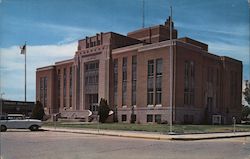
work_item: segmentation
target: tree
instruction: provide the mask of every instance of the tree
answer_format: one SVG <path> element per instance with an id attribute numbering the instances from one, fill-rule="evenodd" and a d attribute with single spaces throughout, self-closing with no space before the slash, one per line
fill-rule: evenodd
<path id="1" fill-rule="evenodd" d="M 243 92 L 244 96 L 245 99 L 249 106 L 250 104 L 250 83 L 247 79 L 246 82 L 245 86 L 246 86 Z"/>
<path id="2" fill-rule="evenodd" d="M 245 86 L 246 86 L 243 92 L 244 96 L 244 98 L 248 104 L 249 106 L 250 104 L 250 83 L 247 79 L 246 82 Z M 248 118 L 247 117 L 250 113 L 250 107 L 248 106 L 244 106 L 243 104 L 242 113 L 242 118 L 244 119 Z"/>
<path id="3" fill-rule="evenodd" d="M 45 115 L 44 109 L 42 103 L 39 101 L 37 101 L 35 106 L 32 111 L 32 118 L 42 120 L 44 115 Z"/>
<path id="4" fill-rule="evenodd" d="M 247 117 L 250 113 L 250 107 L 248 106 L 244 106 L 243 104 L 242 113 L 242 119 L 246 119 Z"/>
<path id="5" fill-rule="evenodd" d="M 105 123 L 106 119 L 108 118 L 110 109 L 107 103 L 107 100 L 106 100 L 102 98 L 101 98 L 98 111 L 99 118 L 99 122 L 104 123 Z"/>

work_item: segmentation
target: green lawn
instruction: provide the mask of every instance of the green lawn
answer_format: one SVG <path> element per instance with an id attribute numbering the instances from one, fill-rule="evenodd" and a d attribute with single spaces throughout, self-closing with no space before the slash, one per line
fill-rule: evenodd
<path id="1" fill-rule="evenodd" d="M 116 123 L 100 123 L 99 126 L 100 129 L 111 130 L 118 130 L 137 131 L 158 132 L 164 133 L 169 131 L 169 125 L 163 124 L 136 124 Z M 173 127 L 173 131 L 177 133 L 202 133 L 221 132 L 233 132 L 233 126 L 231 125 L 174 125 Z M 96 123 L 91 123 L 85 124 L 87 123 L 82 124 L 66 123 L 57 122 L 56 125 L 58 127 L 79 128 L 98 129 L 98 124 Z M 250 125 L 236 125 L 236 131 L 250 131 Z M 54 126 L 54 123 L 45 123 L 44 126 Z"/>

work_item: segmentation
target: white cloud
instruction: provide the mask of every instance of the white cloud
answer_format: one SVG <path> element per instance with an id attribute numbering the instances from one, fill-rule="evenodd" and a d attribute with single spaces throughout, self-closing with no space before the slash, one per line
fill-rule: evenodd
<path id="1" fill-rule="evenodd" d="M 16 30 L 16 28 L 25 28 L 24 32 L 27 32 L 27 28 L 32 34 L 32 31 L 37 31 L 39 32 L 34 34 L 36 35 L 40 35 L 38 34 L 42 32 L 45 34 L 50 36 L 51 37 L 56 37 L 61 40 L 56 43 L 59 44 L 64 44 L 71 43 L 80 39 L 87 35 L 89 36 L 99 32 L 99 30 L 92 28 L 91 28 L 84 26 L 71 26 L 63 24 L 57 24 L 53 23 L 41 22 L 25 19 L 21 19 L 19 18 L 6 15 L 5 17 L 4 15 L 4 21 L 6 25 L 7 26 L 11 26 L 12 30 L 10 31 Z"/>
<path id="2" fill-rule="evenodd" d="M 224 43 L 212 42 L 208 42 L 207 44 L 209 45 L 209 49 L 212 53 L 221 55 L 222 56 L 228 56 L 234 58 L 243 62 L 243 64 L 249 64 L 249 47 L 246 46 L 232 45 Z"/>
<path id="3" fill-rule="evenodd" d="M 195 30 L 196 31 L 212 33 L 217 34 L 223 34 L 229 36 L 247 36 L 249 32 L 248 29 L 249 28 L 248 24 L 237 24 L 237 27 L 231 27 L 219 25 L 209 25 L 198 23 L 194 23 L 192 24 L 180 22 L 175 22 L 175 27 L 176 25 L 177 29 L 179 28 L 183 28 L 191 30 Z"/>
<path id="4" fill-rule="evenodd" d="M 49 45 L 31 46 L 27 46 L 27 100 L 35 100 L 35 78 L 36 68 L 54 64 L 57 61 L 73 58 L 74 55 L 77 48 L 77 42 L 72 43 L 59 45 Z M 2 92 L 5 92 L 5 98 L 16 100 L 22 100 L 23 95 L 24 91 L 24 55 L 21 56 L 19 46 L 13 46 L 8 48 L 0 48 L 1 58 L 1 82 Z"/>
<path id="5" fill-rule="evenodd" d="M 59 41 L 58 44 L 63 44 L 68 43 L 74 41 L 78 40 L 76 39 L 80 39 L 84 36 L 82 35 L 92 35 L 99 31 L 91 28 L 77 27 L 72 26 L 60 25 L 49 23 L 33 23 L 32 25 L 38 28 L 39 29 L 44 29 L 48 32 L 58 35 L 63 36 L 63 40 Z"/>

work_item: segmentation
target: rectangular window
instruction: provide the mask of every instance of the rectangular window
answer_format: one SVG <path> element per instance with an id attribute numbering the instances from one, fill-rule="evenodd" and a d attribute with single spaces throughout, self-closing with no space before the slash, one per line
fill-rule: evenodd
<path id="1" fill-rule="evenodd" d="M 58 96 L 58 102 L 57 100 L 58 104 L 58 108 L 60 108 L 60 97 L 61 91 L 60 93 L 61 89 L 61 73 L 60 69 L 58 69 L 57 74 L 57 84 L 58 90 L 57 88 Z"/>
<path id="2" fill-rule="evenodd" d="M 152 114 L 148 114 L 147 117 L 147 122 L 153 122 L 153 115 Z"/>
<path id="3" fill-rule="evenodd" d="M 230 71 L 230 86 L 229 86 L 231 98 L 230 99 L 230 103 L 232 107 L 236 107 L 237 96 L 239 94 L 237 93 L 238 91 L 237 86 L 238 88 L 237 83 L 237 81 L 238 73 L 234 71 Z"/>
<path id="4" fill-rule="evenodd" d="M 44 102 L 43 104 L 44 100 L 44 79 L 42 76 L 40 79 L 40 101 L 44 106 Z"/>
<path id="5" fill-rule="evenodd" d="M 154 76 L 154 60 L 149 60 L 148 63 L 148 76 Z"/>
<path id="6" fill-rule="evenodd" d="M 161 91 L 157 91 L 156 94 L 156 104 L 159 104 L 157 105 L 161 104 L 162 100 L 162 92 Z"/>
<path id="7" fill-rule="evenodd" d="M 147 104 L 149 105 L 153 105 L 154 91 L 154 60 L 149 60 L 148 63 L 148 73 L 147 88 Z"/>
<path id="8" fill-rule="evenodd" d="M 136 81 L 132 81 L 132 105 L 136 105 Z"/>
<path id="9" fill-rule="evenodd" d="M 187 105 L 194 105 L 194 98 L 195 82 L 195 65 L 193 61 L 185 61 L 184 68 L 185 66 L 184 71 L 184 104 Z M 209 73 L 209 68 L 208 71 Z"/>
<path id="10" fill-rule="evenodd" d="M 126 102 L 127 92 L 126 87 L 127 89 L 127 83 L 125 82 L 123 82 L 122 87 L 122 105 L 125 106 L 126 106 Z"/>
<path id="11" fill-rule="evenodd" d="M 122 122 L 126 122 L 127 120 L 127 115 L 124 115 L 123 113 L 122 118 Z"/>
<path id="12" fill-rule="evenodd" d="M 123 76 L 122 77 L 123 81 L 127 81 L 127 57 L 124 57 L 123 60 L 122 68 Z"/>
<path id="13" fill-rule="evenodd" d="M 161 124 L 161 116 L 162 115 L 158 114 L 156 115 L 155 116 L 155 122 L 159 124 Z"/>
<path id="14" fill-rule="evenodd" d="M 114 105 L 117 106 L 117 98 L 118 84 L 118 59 L 114 59 L 113 63 L 114 73 Z"/>
<path id="15" fill-rule="evenodd" d="M 44 107 L 47 107 L 47 87 L 48 83 L 47 85 L 48 81 L 48 78 L 46 77 L 44 77 Z"/>
<path id="16" fill-rule="evenodd" d="M 219 85 L 220 81 L 219 83 L 220 77 L 219 79 L 220 72 L 219 74 L 219 69 L 217 67 L 216 72 L 216 83 L 218 87 Z"/>
<path id="17" fill-rule="evenodd" d="M 162 59 L 156 59 L 156 83 L 155 81 L 156 85 L 156 93 L 155 104 L 161 104 L 162 100 L 162 96 L 161 98 L 162 94 L 162 63 L 163 63 Z"/>
<path id="18" fill-rule="evenodd" d="M 63 106 L 66 107 L 66 86 L 67 82 L 66 84 L 67 80 L 67 75 L 66 68 L 64 68 L 63 71 Z"/>
<path id="19" fill-rule="evenodd" d="M 93 61 L 85 63 L 84 67 L 85 85 L 85 93 L 88 94 L 97 94 L 98 92 L 99 73 L 99 61 Z"/>
<path id="20" fill-rule="evenodd" d="M 213 83 L 214 81 L 214 69 L 212 67 L 211 69 L 210 78 L 211 76 L 210 82 Z"/>
<path id="21" fill-rule="evenodd" d="M 123 58 L 122 69 L 122 104 L 124 107 L 127 103 L 126 104 L 127 96 L 127 57 L 125 57 Z"/>
<path id="22" fill-rule="evenodd" d="M 160 57 L 160 59 L 156 59 L 156 74 L 157 76 L 162 75 L 163 68 L 162 70 L 162 67 L 163 61 Z"/>
<path id="23" fill-rule="evenodd" d="M 153 99 L 154 93 L 152 92 L 148 92 L 147 95 L 148 93 L 147 98 L 147 104 L 149 105 L 153 105 Z"/>
<path id="24" fill-rule="evenodd" d="M 137 56 L 135 55 L 136 56 L 132 56 L 132 99 L 131 97 L 132 101 L 132 105 L 136 105 L 136 82 L 137 76 L 136 78 L 137 74 Z"/>
<path id="25" fill-rule="evenodd" d="M 68 87 L 70 87 L 69 91 L 70 89 L 69 98 L 69 106 L 72 107 L 72 94 L 73 90 L 72 83 L 73 79 L 72 81 L 73 75 L 72 65 L 70 68 L 70 86 Z"/>
<path id="26" fill-rule="evenodd" d="M 47 87 L 48 83 L 47 85 L 48 81 L 48 78 L 46 77 L 41 77 L 40 80 L 40 101 L 44 107 L 47 107 Z"/>

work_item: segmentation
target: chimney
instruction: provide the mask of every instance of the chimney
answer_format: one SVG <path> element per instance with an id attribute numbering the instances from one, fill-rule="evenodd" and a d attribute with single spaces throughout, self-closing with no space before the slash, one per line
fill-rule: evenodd
<path id="1" fill-rule="evenodd" d="M 165 26 L 168 28 L 170 28 L 170 17 L 171 19 L 170 15 L 167 20 L 165 22 Z M 174 29 L 174 23 L 172 19 L 172 29 Z"/>

